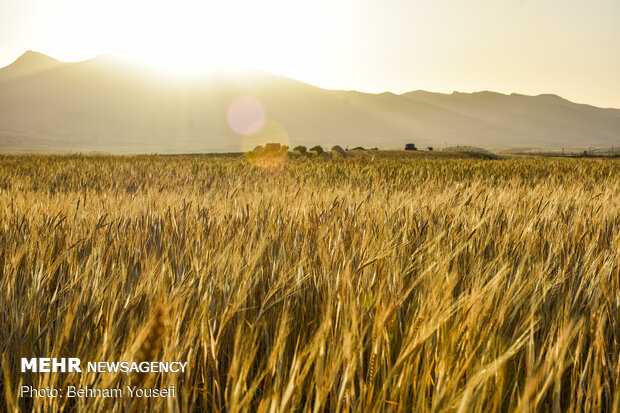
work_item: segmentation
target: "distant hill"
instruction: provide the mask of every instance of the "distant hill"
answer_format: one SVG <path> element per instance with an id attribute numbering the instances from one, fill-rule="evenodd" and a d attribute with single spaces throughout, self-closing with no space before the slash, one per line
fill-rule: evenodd
<path id="1" fill-rule="evenodd" d="M 599 108 L 573 103 L 554 95 L 529 96 L 488 92 L 443 94 L 418 91 L 398 95 L 390 93 L 370 94 L 352 91 L 326 90 L 287 78 L 260 72 L 248 72 L 210 76 L 198 82 L 171 81 L 166 82 L 121 61 L 105 57 L 74 63 L 64 63 L 35 52 L 27 52 L 10 65 L 0 70 L 0 151 L 63 152 L 69 151 L 127 153 L 223 151 L 240 151 L 243 138 L 232 131 L 227 121 L 227 111 L 231 102 L 242 96 L 250 96 L 261 102 L 269 119 L 280 124 L 288 134 L 291 145 L 377 146 L 381 148 L 402 148 L 406 142 L 414 142 L 418 147 L 470 145 L 495 150 L 539 148 L 546 150 L 620 146 L 620 110 Z"/>
<path id="2" fill-rule="evenodd" d="M 9 66 L 5 67 L 0 70 L 0 82 L 5 82 L 15 80 L 35 74 L 44 72 L 48 70 L 60 67 L 67 64 L 59 61 L 43 54 L 32 51 L 27 51 Z"/>

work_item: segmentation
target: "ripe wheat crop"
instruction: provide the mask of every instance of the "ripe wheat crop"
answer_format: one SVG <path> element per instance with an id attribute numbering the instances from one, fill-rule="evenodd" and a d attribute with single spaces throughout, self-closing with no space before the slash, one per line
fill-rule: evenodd
<path id="1" fill-rule="evenodd" d="M 620 161 L 599 159 L 546 159 L 514 158 L 495 160 L 445 156 L 404 158 L 290 159 L 279 173 L 268 173 L 240 158 L 189 156 L 0 156 L 0 341 L 1 348 L 0 405 L 8 411 L 154 411 L 363 412 L 620 411 Z M 83 360 L 181 360 L 189 363 L 185 374 L 20 373 L 19 357 L 78 357 Z M 116 386 L 134 383 L 177 387 L 175 399 L 19 398 L 19 387 Z"/>

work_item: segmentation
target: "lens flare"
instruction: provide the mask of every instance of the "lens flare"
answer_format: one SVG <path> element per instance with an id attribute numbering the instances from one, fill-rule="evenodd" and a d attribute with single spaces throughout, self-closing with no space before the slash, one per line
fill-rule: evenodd
<path id="1" fill-rule="evenodd" d="M 260 101 L 250 96 L 243 96 L 236 99 L 229 105 L 227 113 L 227 121 L 232 130 L 241 135 L 250 135 L 255 134 L 261 130 L 266 120 L 266 112 L 264 107 Z"/>

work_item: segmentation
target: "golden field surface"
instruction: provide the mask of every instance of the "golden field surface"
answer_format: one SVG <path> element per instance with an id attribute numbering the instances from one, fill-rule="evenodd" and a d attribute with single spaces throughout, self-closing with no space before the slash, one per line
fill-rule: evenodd
<path id="1" fill-rule="evenodd" d="M 68 156 L 0 155 L 0 339 L 2 370 L 0 374 L 0 411 L 158 411 L 359 412 L 620 411 L 620 161 L 600 159 L 478 158 L 455 154 L 411 157 L 303 158 L 290 159 L 280 173 L 269 173 L 236 156 Z M 62 373 L 20 373 L 20 357 L 77 357 L 85 361 L 157 360 L 189 362 L 184 374 Z M 176 398 L 19 398 L 20 386 L 115 388 L 132 384 L 147 388 L 176 387 Z"/>

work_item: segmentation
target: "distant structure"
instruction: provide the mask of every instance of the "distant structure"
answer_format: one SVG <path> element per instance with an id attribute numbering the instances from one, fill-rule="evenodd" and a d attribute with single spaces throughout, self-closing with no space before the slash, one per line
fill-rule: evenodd
<path id="1" fill-rule="evenodd" d="M 353 150 L 365 150 L 363 151 L 367 150 L 363 147 L 359 146 L 352 149 Z"/>
<path id="2" fill-rule="evenodd" d="M 280 151 L 281 147 L 281 144 L 279 143 L 267 143 L 265 146 L 265 152 L 276 152 Z"/>
<path id="3" fill-rule="evenodd" d="M 415 150 L 413 151 L 417 150 L 417 149 L 414 143 L 407 143 L 405 146 L 405 150 Z"/>
<path id="4" fill-rule="evenodd" d="M 264 147 L 260 145 L 256 147 L 248 153 L 252 156 L 274 155 L 278 155 L 286 153 L 290 148 L 286 145 L 282 145 L 279 143 L 267 143 Z"/>
<path id="5" fill-rule="evenodd" d="M 429 147 L 431 146 L 427 147 L 428 152 L 429 151 L 433 151 L 433 147 Z"/>

